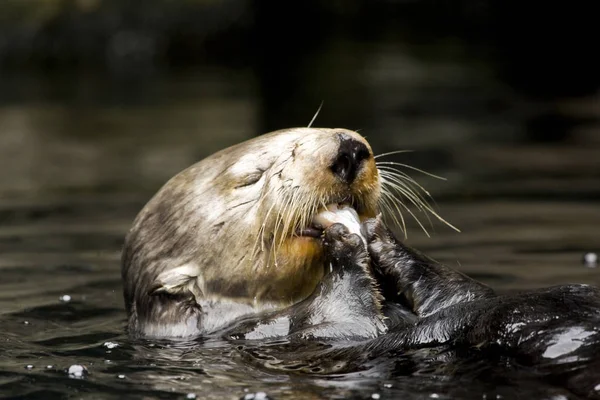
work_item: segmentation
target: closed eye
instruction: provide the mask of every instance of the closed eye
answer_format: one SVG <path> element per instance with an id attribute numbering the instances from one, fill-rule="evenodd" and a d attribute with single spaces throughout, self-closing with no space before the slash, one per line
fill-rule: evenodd
<path id="1" fill-rule="evenodd" d="M 264 171 L 265 170 L 255 170 L 242 178 L 239 183 L 239 184 L 235 186 L 235 190 L 236 189 L 247 187 L 256 184 L 262 178 Z"/>

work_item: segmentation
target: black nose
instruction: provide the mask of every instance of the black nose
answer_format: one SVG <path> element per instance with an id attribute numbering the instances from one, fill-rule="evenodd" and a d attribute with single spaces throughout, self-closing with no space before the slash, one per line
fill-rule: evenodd
<path id="1" fill-rule="evenodd" d="M 330 167 L 331 171 L 344 182 L 351 184 L 354 180 L 359 172 L 362 165 L 362 161 L 369 158 L 371 156 L 367 147 L 364 143 L 352 138 L 346 134 L 338 134 L 340 143 L 337 154 L 332 165 Z"/>

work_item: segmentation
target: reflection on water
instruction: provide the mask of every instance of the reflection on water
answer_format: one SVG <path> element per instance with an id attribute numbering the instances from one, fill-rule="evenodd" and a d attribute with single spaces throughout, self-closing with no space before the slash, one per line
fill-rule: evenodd
<path id="1" fill-rule="evenodd" d="M 523 398 L 566 395 L 563 390 L 517 374 L 496 378 L 493 365 L 461 365 L 462 375 L 449 378 L 441 353 L 418 354 L 424 364 L 407 368 L 401 357 L 343 376 L 314 377 L 266 370 L 227 343 L 212 340 L 201 344 L 131 341 L 124 335 L 124 313 L 121 295 L 119 253 L 125 232 L 147 199 L 173 174 L 214 151 L 261 133 L 264 127 L 306 125 L 322 99 L 325 103 L 316 125 L 358 128 L 380 153 L 397 149 L 413 149 L 396 159 L 449 178 L 444 183 L 407 170 L 432 192 L 442 215 L 463 231 L 459 234 L 436 222 L 427 226 L 433 238 L 427 238 L 413 222 L 407 241 L 433 257 L 503 290 L 523 289 L 569 282 L 600 284 L 600 271 L 580 265 L 583 252 L 599 250 L 597 235 L 600 219 L 600 112 L 598 97 L 536 102 L 516 94 L 479 63 L 459 58 L 425 59 L 398 45 L 365 46 L 336 42 L 322 46 L 308 61 L 322 68 L 301 70 L 302 87 L 283 98 L 277 112 L 265 102 L 264 79 L 251 70 L 214 67 L 158 77 L 129 85 L 95 76 L 56 76 L 51 79 L 21 74 L 4 75 L 1 80 L 0 139 L 0 394 L 48 399 L 68 396 L 101 398 L 177 398 L 236 398 L 263 390 L 277 399 L 368 398 L 375 394 L 385 398 L 459 397 L 464 398 L 515 398 L 515 384 Z M 79 380 L 68 376 L 69 366 L 84 364 L 90 373 Z M 545 129 L 561 133 L 541 141 Z M 358 62 L 353 58 L 357 51 L 369 53 Z M 71 301 L 59 301 L 62 295 L 71 295 Z M 327 68 L 341 62 L 344 69 Z"/>

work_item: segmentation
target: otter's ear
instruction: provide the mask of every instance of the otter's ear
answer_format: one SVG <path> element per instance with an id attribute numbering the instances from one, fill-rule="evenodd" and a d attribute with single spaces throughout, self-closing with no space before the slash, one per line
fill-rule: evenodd
<path id="1" fill-rule="evenodd" d="M 148 295 L 156 295 L 161 293 L 176 294 L 193 291 L 190 289 L 197 287 L 197 280 L 199 277 L 199 269 L 197 265 L 193 264 L 185 264 L 185 265 L 172 269 L 167 270 L 161 273 L 157 278 L 149 291 Z"/>

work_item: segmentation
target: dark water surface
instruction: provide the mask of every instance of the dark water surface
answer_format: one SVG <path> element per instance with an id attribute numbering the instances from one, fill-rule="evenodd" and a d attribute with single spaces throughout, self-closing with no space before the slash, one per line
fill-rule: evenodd
<path id="1" fill-rule="evenodd" d="M 454 57 L 423 59 L 400 47 L 375 46 L 350 75 L 324 67 L 334 60 L 353 66 L 355 49 L 341 42 L 314 55 L 320 70 L 305 69 L 298 80 L 303 86 L 280 105 L 281 114 L 271 115 L 259 77 L 244 69 L 210 68 L 171 75 L 157 75 L 141 82 L 72 75 L 45 77 L 19 74 L 3 75 L 0 85 L 0 396 L 19 398 L 152 398 L 181 399 L 188 398 L 235 399 L 263 390 L 275 399 L 392 398 L 575 398 L 569 393 L 515 371 L 496 375 L 494 367 L 483 363 L 462 366 L 455 375 L 443 369 L 443 356 L 429 350 L 418 355 L 423 362 L 422 368 L 403 368 L 402 358 L 383 361 L 357 373 L 331 376 L 280 371 L 264 367 L 264 360 L 224 342 L 189 343 L 130 341 L 124 331 L 125 319 L 121 291 L 119 256 L 125 232 L 144 203 L 173 174 L 214 151 L 261 133 L 264 128 L 285 122 L 281 128 L 308 124 L 321 99 L 326 101 L 316 126 L 340 126 L 358 130 L 369 139 L 377 153 L 400 149 L 416 150 L 393 158 L 449 178 L 444 182 L 410 173 L 430 190 L 442 215 L 462 230 L 459 234 L 434 221 L 430 239 L 411 223 L 408 242 L 436 259 L 468 273 L 500 290 L 526 289 L 571 282 L 600 284 L 600 269 L 582 266 L 581 259 L 586 251 L 600 251 L 600 100 L 597 96 L 539 101 L 528 99 L 502 83 L 484 64 Z M 66 372 L 75 363 L 86 366 L 88 373 L 79 378 Z M 269 346 L 258 353 L 269 355 Z"/>

